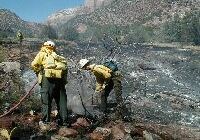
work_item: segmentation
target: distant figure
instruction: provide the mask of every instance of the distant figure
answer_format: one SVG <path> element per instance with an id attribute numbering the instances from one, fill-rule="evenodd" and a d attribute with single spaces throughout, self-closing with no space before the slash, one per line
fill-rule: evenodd
<path id="1" fill-rule="evenodd" d="M 19 30 L 17 33 L 17 38 L 20 44 L 22 44 L 22 42 L 24 38 L 22 32 Z"/>
<path id="2" fill-rule="evenodd" d="M 57 106 L 58 114 L 57 119 L 58 125 L 68 125 L 68 121 L 67 102 L 67 97 L 66 92 L 65 85 L 67 82 L 67 62 L 65 58 L 56 54 L 55 49 L 56 49 L 55 44 L 54 42 L 50 41 L 45 41 L 41 49 L 31 64 L 31 66 L 35 73 L 37 74 L 38 78 L 38 83 L 39 83 L 41 87 L 40 91 L 42 104 L 42 122 L 46 124 L 46 123 L 50 122 L 51 106 L 53 98 L 54 98 Z"/>
<path id="3" fill-rule="evenodd" d="M 102 65 L 90 64 L 90 61 L 86 59 L 81 59 L 79 62 L 81 69 L 90 71 L 95 75 L 96 79 L 96 88 L 95 93 L 96 98 L 95 99 L 100 106 L 100 110 L 105 114 L 107 114 L 107 99 L 109 95 L 113 88 L 114 90 L 114 91 L 117 103 L 116 117 L 119 119 L 125 119 L 125 117 L 127 114 L 127 110 L 123 102 L 122 93 L 122 86 L 121 81 L 122 77 L 121 73 L 113 62 L 107 62 L 111 64 Z"/>

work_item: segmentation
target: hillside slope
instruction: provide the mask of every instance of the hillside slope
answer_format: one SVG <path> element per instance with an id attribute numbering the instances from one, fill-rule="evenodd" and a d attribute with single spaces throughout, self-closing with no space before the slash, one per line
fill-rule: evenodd
<path id="1" fill-rule="evenodd" d="M 77 7 L 73 8 L 69 8 L 60 10 L 48 16 L 48 18 L 46 22 L 47 23 L 55 28 L 56 28 L 65 23 L 71 19 L 76 17 L 76 16 L 89 14 L 90 13 L 97 9 L 101 8 L 110 4 L 113 0 L 85 0 L 84 5 L 82 6 Z"/>
<path id="2" fill-rule="evenodd" d="M 18 16 L 14 13 L 9 10 L 5 9 L 0 9 L 0 32 L 2 36 L 14 36 L 18 30 L 20 30 L 27 36 L 38 36 L 36 35 L 40 34 L 41 29 L 45 26 L 37 23 L 29 22 L 23 20 Z"/>
<path id="3" fill-rule="evenodd" d="M 150 23 L 150 21 L 152 25 L 156 25 L 162 23 L 168 19 L 174 16 L 176 13 L 180 15 L 184 16 L 185 12 L 191 11 L 195 9 L 199 9 L 200 7 L 200 3 L 199 1 L 189 0 L 181 0 L 183 1 L 175 0 L 176 1 L 172 2 L 169 0 L 114 0 L 113 3 L 108 6 L 101 8 L 90 14 L 77 17 L 74 21 L 75 22 L 81 22 L 100 25 L 112 24 L 123 25 L 123 26 L 132 24 L 137 22 L 142 23 Z"/>
<path id="4" fill-rule="evenodd" d="M 125 36 L 126 42 L 151 42 L 156 40 L 158 42 L 195 42 L 195 44 L 199 44 L 199 41 L 194 41 L 192 36 L 198 36 L 198 32 L 200 33 L 198 18 L 198 13 L 200 13 L 200 1 L 196 0 L 114 0 L 111 4 L 98 9 L 91 13 L 90 14 L 80 15 L 70 20 L 68 23 L 61 26 L 63 32 L 63 28 L 71 26 L 72 29 L 75 29 L 74 32 L 80 32 L 79 40 L 87 40 L 91 38 L 96 41 L 102 40 L 102 36 L 104 33 L 109 35 L 113 37 L 118 36 Z M 187 26 L 188 23 L 191 26 Z M 81 32 L 78 31 L 81 29 Z"/>

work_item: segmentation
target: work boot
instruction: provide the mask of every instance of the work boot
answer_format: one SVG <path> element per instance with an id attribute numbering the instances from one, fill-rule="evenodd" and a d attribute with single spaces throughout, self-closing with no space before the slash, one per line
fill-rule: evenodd
<path id="1" fill-rule="evenodd" d="M 41 121 L 39 121 L 39 126 L 41 133 L 44 133 L 50 130 L 50 123 L 45 122 Z"/>
<path id="2" fill-rule="evenodd" d="M 117 106 L 115 114 L 116 119 L 118 119 L 128 122 L 132 121 L 132 118 L 130 116 L 132 115 L 130 113 L 126 107 L 127 106 Z"/>
<path id="3" fill-rule="evenodd" d="M 56 121 L 59 127 L 60 126 L 70 127 L 70 124 L 66 121 L 62 121 L 62 119 L 57 119 Z"/>

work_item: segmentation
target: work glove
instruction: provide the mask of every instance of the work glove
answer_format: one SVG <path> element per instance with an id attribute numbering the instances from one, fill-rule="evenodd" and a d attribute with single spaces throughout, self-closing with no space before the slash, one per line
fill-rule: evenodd
<path id="1" fill-rule="evenodd" d="M 105 88 L 106 84 L 101 84 L 97 83 L 96 86 L 95 93 L 101 93 Z"/>
<path id="2" fill-rule="evenodd" d="M 116 71 L 115 73 L 114 71 L 113 79 L 115 79 L 121 81 L 122 79 L 122 73 L 120 71 Z"/>
<path id="3" fill-rule="evenodd" d="M 122 76 L 121 71 L 116 71 L 114 72 L 115 76 Z"/>

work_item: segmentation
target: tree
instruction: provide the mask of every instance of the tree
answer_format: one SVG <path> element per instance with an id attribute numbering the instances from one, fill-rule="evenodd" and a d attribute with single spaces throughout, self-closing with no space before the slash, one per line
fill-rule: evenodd
<path id="1" fill-rule="evenodd" d="M 55 29 L 53 27 L 52 28 L 50 24 L 47 24 L 47 25 L 43 27 L 41 32 L 40 37 L 45 38 L 46 37 L 50 39 L 57 39 L 58 37 Z"/>
<path id="2" fill-rule="evenodd" d="M 62 38 L 64 39 L 72 41 L 77 40 L 78 40 L 79 36 L 79 34 L 75 28 L 76 27 L 67 26 L 62 27 L 65 29 L 63 29 Z"/>
<path id="3" fill-rule="evenodd" d="M 164 33 L 166 36 L 167 41 L 174 42 L 182 42 L 189 43 L 191 42 L 195 44 L 195 45 L 199 45 L 200 43 L 200 37 L 199 39 L 200 33 L 200 21 L 199 17 L 200 15 L 200 11 L 194 11 L 186 13 L 184 17 L 182 18 L 181 18 L 177 15 L 174 16 L 174 19 L 168 22 L 164 25 Z"/>
<path id="4" fill-rule="evenodd" d="M 199 45 L 200 43 L 200 17 L 199 19 L 200 15 L 200 11 L 196 12 L 194 12 L 191 17 L 191 28 L 190 29 L 192 40 L 193 41 L 195 45 Z"/>

